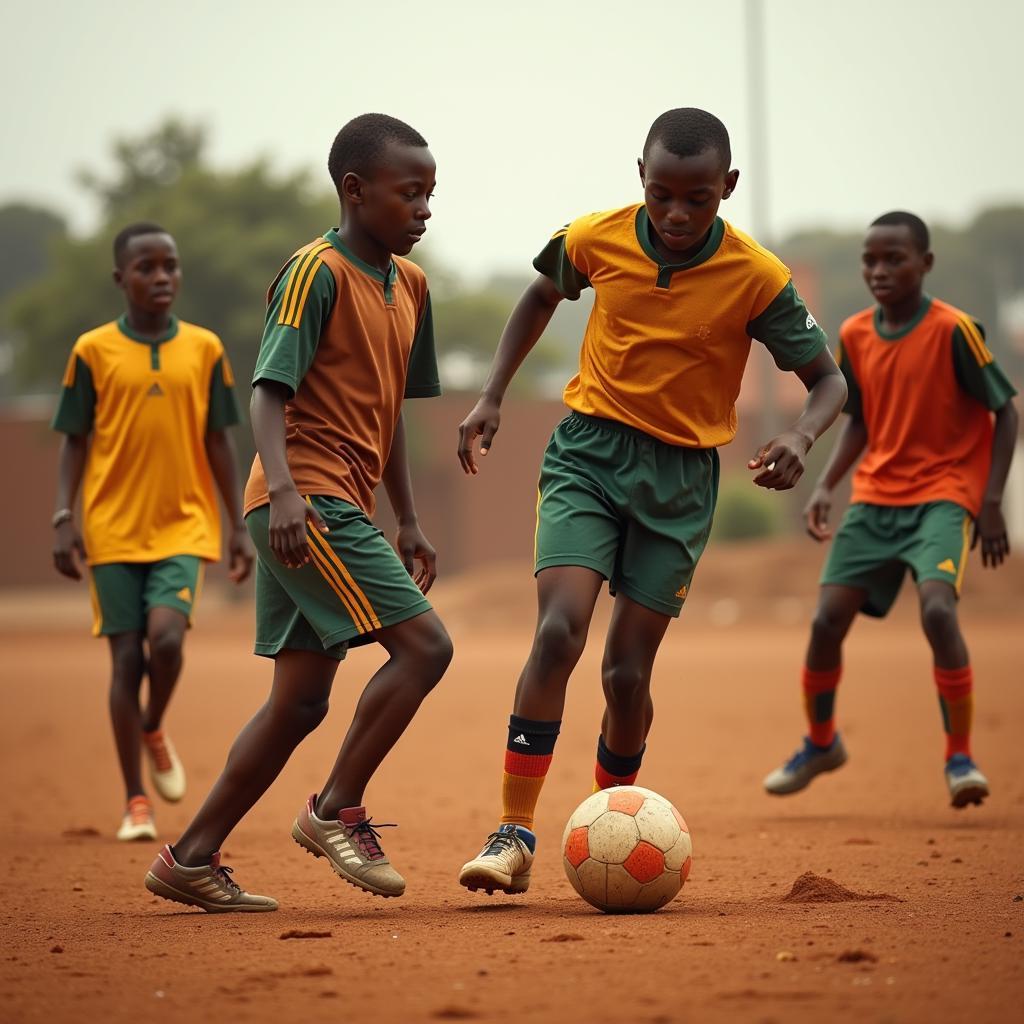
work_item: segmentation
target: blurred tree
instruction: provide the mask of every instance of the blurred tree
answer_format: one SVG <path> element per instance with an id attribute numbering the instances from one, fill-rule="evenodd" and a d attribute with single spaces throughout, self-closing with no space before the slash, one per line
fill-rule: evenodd
<path id="1" fill-rule="evenodd" d="M 11 203 L 0 207 L 0 303 L 13 292 L 45 273 L 50 268 L 52 246 L 67 235 L 65 219 L 48 209 L 23 203 Z"/>

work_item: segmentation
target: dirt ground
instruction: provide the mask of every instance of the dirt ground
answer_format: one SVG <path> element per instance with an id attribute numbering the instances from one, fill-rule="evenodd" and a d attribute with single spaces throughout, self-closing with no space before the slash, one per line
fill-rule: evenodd
<path id="1" fill-rule="evenodd" d="M 601 704 L 598 676 L 606 600 L 573 682 L 561 738 L 539 811 L 539 860 L 526 898 L 488 897 L 459 889 L 455 874 L 495 824 L 506 714 L 533 623 L 529 572 L 505 568 L 437 586 L 436 603 L 457 644 L 454 666 L 376 779 L 367 800 L 372 814 L 402 827 L 385 832 L 386 850 L 409 881 L 405 898 L 384 902 L 345 885 L 295 846 L 288 832 L 295 813 L 329 768 L 361 684 L 381 658 L 379 650 L 357 651 L 341 668 L 330 715 L 225 847 L 242 885 L 280 899 L 275 915 L 211 916 L 156 900 L 141 885 L 156 844 L 123 845 L 112 838 L 121 810 L 114 754 L 105 719 L 106 649 L 87 635 L 86 593 L 9 596 L 0 602 L 2 665 L 0 856 L 3 897 L 0 1016 L 4 1021 L 291 1021 L 325 1013 L 332 1019 L 376 1021 L 503 1020 L 614 1022 L 1005 1021 L 1024 997 L 1024 758 L 1014 724 L 1024 721 L 1021 570 L 984 578 L 973 570 L 963 618 L 978 681 L 975 754 L 994 786 L 987 806 L 952 812 L 941 775 L 941 727 L 928 656 L 909 593 L 887 623 L 859 622 L 849 643 L 838 708 L 851 763 L 795 798 L 773 800 L 762 793 L 759 779 L 794 749 L 802 731 L 797 679 L 818 566 L 802 547 L 710 552 L 682 620 L 672 628 L 655 671 L 656 719 L 640 783 L 673 799 L 688 821 L 694 841 L 694 871 L 679 898 L 654 916 L 604 917 L 577 898 L 563 875 L 557 843 L 570 810 L 588 794 Z M 250 606 L 210 596 L 188 641 L 186 673 L 167 725 L 189 770 L 190 791 L 182 805 L 157 807 L 162 841 L 174 839 L 220 769 L 231 739 L 265 696 L 272 666 L 251 656 Z M 827 897 L 829 880 L 871 899 L 804 902 L 785 899 L 805 871 L 820 876 L 809 892 Z M 325 933 L 319 938 L 287 938 L 292 931 Z"/>

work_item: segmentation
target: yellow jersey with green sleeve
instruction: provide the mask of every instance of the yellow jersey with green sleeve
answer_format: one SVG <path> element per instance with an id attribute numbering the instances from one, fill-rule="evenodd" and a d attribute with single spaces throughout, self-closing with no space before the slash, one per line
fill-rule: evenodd
<path id="1" fill-rule="evenodd" d="M 379 484 L 389 455 L 404 399 L 440 395 L 429 292 L 424 272 L 410 261 L 394 256 L 386 273 L 362 261 L 345 244 L 334 229 L 295 252 L 270 285 L 264 333 L 252 383 L 275 380 L 290 391 L 285 406 L 287 464 L 300 494 L 340 498 L 373 515 L 375 487 Z M 245 489 L 244 510 L 246 514 L 270 501 L 262 462 L 257 454 Z"/>
<path id="2" fill-rule="evenodd" d="M 172 317 L 166 333 L 156 339 L 137 335 L 123 317 L 79 336 L 72 349 L 52 425 L 55 430 L 75 436 L 91 436 L 83 480 L 83 536 L 89 565 L 123 562 L 156 562 L 181 554 L 215 561 L 221 554 L 220 521 L 215 486 L 205 447 L 207 432 L 223 430 L 239 421 L 232 371 L 220 339 L 211 331 Z"/>
<path id="3" fill-rule="evenodd" d="M 667 263 L 655 249 L 647 209 L 642 203 L 581 217 L 556 233 L 534 261 L 534 268 L 551 279 L 565 298 L 577 299 L 584 287 L 593 287 L 595 298 L 581 348 L 579 370 L 565 388 L 564 402 L 578 413 L 623 422 L 667 443 L 692 448 L 718 447 L 732 440 L 738 427 L 735 406 L 752 338 L 766 345 L 780 370 L 793 370 L 811 361 L 826 348 L 827 338 L 796 291 L 789 270 L 776 256 L 718 217 L 703 248 L 687 262 Z"/>

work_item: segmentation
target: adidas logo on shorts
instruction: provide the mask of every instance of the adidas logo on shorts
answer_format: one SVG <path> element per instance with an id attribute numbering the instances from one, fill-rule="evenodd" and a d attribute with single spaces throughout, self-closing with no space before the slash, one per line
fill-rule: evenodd
<path id="1" fill-rule="evenodd" d="M 519 735 L 514 738 L 513 742 L 520 745 L 524 745 L 529 746 L 530 744 L 529 742 L 521 732 Z"/>
<path id="2" fill-rule="evenodd" d="M 811 313 L 808 313 L 806 321 L 806 328 L 810 330 L 817 326 L 817 321 Z"/>

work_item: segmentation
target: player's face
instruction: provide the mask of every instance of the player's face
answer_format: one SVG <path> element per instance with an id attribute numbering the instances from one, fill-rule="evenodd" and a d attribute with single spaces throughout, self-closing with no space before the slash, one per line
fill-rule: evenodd
<path id="1" fill-rule="evenodd" d="M 176 245 L 171 235 L 156 233 L 136 236 L 130 239 L 124 252 L 122 265 L 114 271 L 115 282 L 122 288 L 130 305 L 148 313 L 166 312 L 172 306 L 181 285 L 181 269 Z"/>
<path id="2" fill-rule="evenodd" d="M 675 259 L 685 259 L 698 251 L 715 220 L 720 203 L 732 193 L 740 172 L 725 168 L 718 150 L 710 149 L 694 156 L 679 157 L 667 151 L 661 143 L 654 143 L 646 159 L 639 162 L 640 175 L 644 188 L 647 212 L 664 250 L 663 254 Z"/>
<path id="3" fill-rule="evenodd" d="M 391 143 L 371 178 L 360 179 L 361 202 L 358 207 L 361 224 L 364 230 L 389 252 L 401 255 L 407 255 L 426 231 L 426 222 L 431 216 L 429 205 L 435 186 L 436 165 L 427 147 Z"/>
<path id="4" fill-rule="evenodd" d="M 865 282 L 877 302 L 884 306 L 893 306 L 916 295 L 920 291 L 924 276 L 932 266 L 932 253 L 922 253 L 915 243 L 909 227 L 901 225 L 881 225 L 870 228 L 865 239 L 862 254 L 862 270 Z"/>

